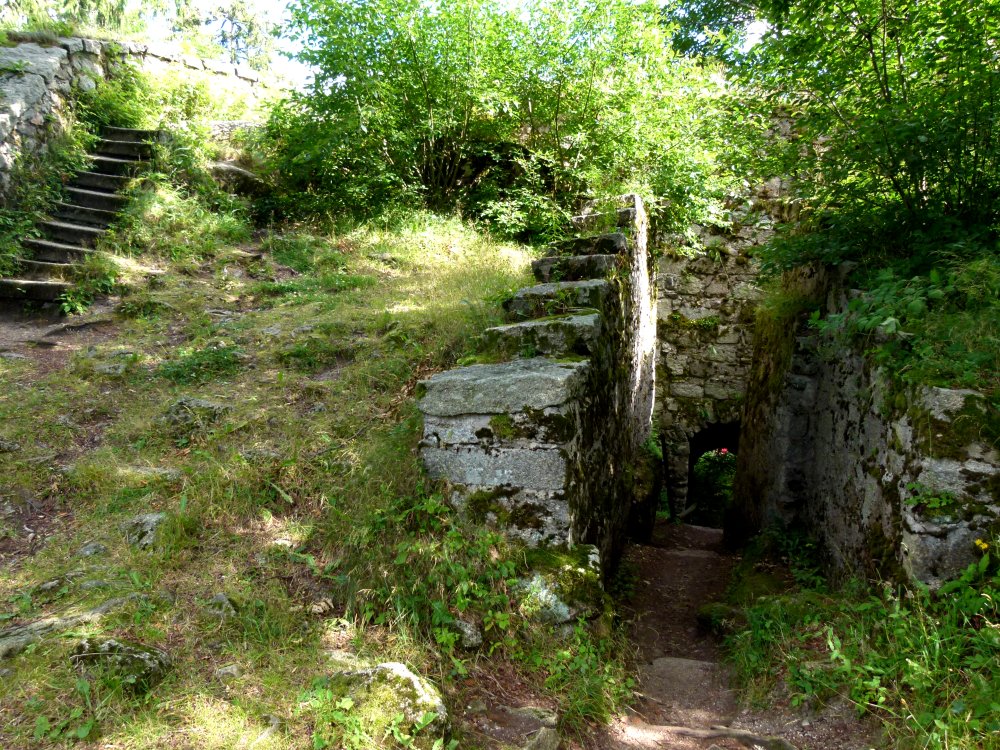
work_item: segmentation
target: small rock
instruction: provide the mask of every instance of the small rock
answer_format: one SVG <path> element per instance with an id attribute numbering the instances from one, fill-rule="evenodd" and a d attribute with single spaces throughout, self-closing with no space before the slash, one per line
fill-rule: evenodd
<path id="1" fill-rule="evenodd" d="M 0 669 L 0 678 L 6 678 L 12 675 L 13 671 L 11 669 L 3 668 L 5 669 Z"/>
<path id="2" fill-rule="evenodd" d="M 213 596 L 206 605 L 206 610 L 210 613 L 224 620 L 231 617 L 235 617 L 237 613 L 234 605 L 227 595 L 220 592 Z"/>
<path id="3" fill-rule="evenodd" d="M 296 327 L 292 332 L 294 334 L 301 334 L 308 333 L 314 330 L 316 328 L 312 325 L 307 324 L 300 326 Z"/>
<path id="4" fill-rule="evenodd" d="M 554 728 L 546 727 L 542 727 L 524 746 L 524 750 L 558 750 L 560 739 L 558 732 Z"/>
<path id="5" fill-rule="evenodd" d="M 30 359 L 26 356 L 15 352 L 0 352 L 0 359 L 13 360 L 26 360 Z"/>
<path id="6" fill-rule="evenodd" d="M 240 678 L 243 675 L 242 670 L 238 664 L 230 664 L 215 670 L 214 674 L 215 678 L 224 683 Z"/>
<path id="7" fill-rule="evenodd" d="M 255 745 L 263 742 L 277 733 L 281 729 L 283 721 L 279 717 L 272 715 L 267 715 L 263 717 L 269 725 L 257 738 L 251 747 Z"/>
<path id="8" fill-rule="evenodd" d="M 260 333 L 270 336 L 276 336 L 281 335 L 282 331 L 281 327 L 275 326 L 271 326 L 260 329 Z"/>
<path id="9" fill-rule="evenodd" d="M 182 397 L 171 404 L 165 413 L 163 418 L 166 423 L 172 426 L 191 428 L 201 427 L 215 422 L 231 409 L 228 405 L 193 397 Z"/>
<path id="10" fill-rule="evenodd" d="M 504 709 L 512 715 L 539 722 L 538 723 L 543 727 L 555 729 L 558 724 L 558 717 L 557 713 L 547 708 L 536 706 L 523 706 L 525 707 L 509 708 Z"/>
<path id="11" fill-rule="evenodd" d="M 140 549 L 146 549 L 152 546 L 156 541 L 160 527 L 167 517 L 165 513 L 155 512 L 136 516 L 125 522 L 122 526 L 127 541 L 132 545 Z"/>
<path id="12" fill-rule="evenodd" d="M 113 584 L 107 581 L 101 580 L 95 580 L 85 581 L 80 584 L 79 589 L 82 591 L 86 591 L 104 588 L 110 588 Z"/>
<path id="13" fill-rule="evenodd" d="M 94 366 L 94 371 L 99 374 L 114 376 L 120 376 L 124 374 L 127 368 L 127 364 L 123 363 L 102 363 Z"/>
<path id="14" fill-rule="evenodd" d="M 137 692 L 146 692 L 162 679 L 172 665 L 171 657 L 162 650 L 140 644 L 111 639 L 102 642 L 92 639 L 85 639 L 78 644 L 71 658 L 74 663 L 98 663 L 119 673 L 123 686 Z"/>
<path id="15" fill-rule="evenodd" d="M 0 453 L 10 453 L 19 451 L 21 447 L 18 443 L 11 441 L 0 439 Z"/>
<path id="16" fill-rule="evenodd" d="M 440 693 L 429 681 L 413 672 L 404 664 L 396 662 L 387 662 L 368 669 L 335 672 L 331 677 L 330 686 L 333 691 L 351 697 L 359 708 L 359 715 L 366 715 L 365 704 L 370 695 L 377 703 L 369 707 L 369 713 L 385 719 L 386 727 L 371 727 L 383 732 L 397 715 L 403 715 L 408 723 L 415 723 L 428 713 L 433 713 L 437 716 L 425 731 L 441 731 L 447 726 L 448 720 L 447 710 Z M 372 718 L 373 724 L 378 722 L 378 718 Z"/>
<path id="17" fill-rule="evenodd" d="M 89 557 L 102 556 L 108 553 L 108 548 L 102 544 L 93 541 L 87 543 L 76 552 L 77 556 L 82 557 Z"/>
<path id="18" fill-rule="evenodd" d="M 481 699 L 475 699 L 468 705 L 466 710 L 468 714 L 484 714 L 488 712 L 488 707 L 485 701 Z"/>
<path id="19" fill-rule="evenodd" d="M 462 648 L 469 650 L 474 650 L 479 648 L 483 643 L 483 636 L 478 626 L 474 623 L 459 619 L 454 624 L 460 635 L 460 644 Z"/>
<path id="20" fill-rule="evenodd" d="M 522 579 L 517 582 L 515 590 L 523 596 L 522 608 L 526 610 L 532 618 L 539 622 L 556 625 L 571 622 L 574 618 L 574 613 L 568 604 L 561 600 L 554 590 L 541 574 L 536 573 L 529 579 Z"/>

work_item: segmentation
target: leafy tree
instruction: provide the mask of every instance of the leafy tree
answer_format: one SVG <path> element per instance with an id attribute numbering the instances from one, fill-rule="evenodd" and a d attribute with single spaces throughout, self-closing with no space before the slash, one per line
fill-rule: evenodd
<path id="1" fill-rule="evenodd" d="M 1000 211 L 1000 153 L 996 123 L 1000 120 L 1000 4 L 995 0 L 803 0 L 761 8 L 773 26 L 743 65 L 747 80 L 771 95 L 773 103 L 787 108 L 801 137 L 793 146 L 795 161 L 816 195 L 828 204 L 859 207 L 882 206 L 900 210 L 899 220 L 909 226 L 924 226 L 930 221 L 950 221 L 967 226 L 994 224 Z"/>
<path id="2" fill-rule="evenodd" d="M 302 46 L 301 58 L 317 71 L 308 92 L 276 107 L 269 131 L 277 168 L 297 191 L 296 206 L 321 205 L 327 210 L 371 210 L 398 201 L 422 201 L 436 207 L 457 206 L 490 217 L 509 230 L 545 221 L 546 211 L 568 206 L 582 193 L 616 190 L 628 185 L 657 193 L 672 187 L 674 214 L 690 216 L 705 207 L 690 198 L 719 190 L 728 177 L 716 171 L 716 154 L 735 129 L 728 122 L 725 82 L 692 60 L 678 56 L 668 46 L 657 3 L 626 0 L 530 0 L 517 7 L 494 0 L 458 0 L 446 3 L 386 0 L 298 0 L 292 6 L 291 36 Z"/>

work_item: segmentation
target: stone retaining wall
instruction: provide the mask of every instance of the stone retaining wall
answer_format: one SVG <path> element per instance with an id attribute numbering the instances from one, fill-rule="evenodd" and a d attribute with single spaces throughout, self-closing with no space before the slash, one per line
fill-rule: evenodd
<path id="1" fill-rule="evenodd" d="M 987 401 L 975 391 L 931 387 L 901 388 L 856 350 L 790 321 L 758 330 L 738 462 L 736 504 L 747 533 L 776 521 L 802 527 L 822 542 L 831 567 L 843 575 L 893 576 L 899 574 L 935 586 L 954 576 L 982 554 L 974 543 L 1000 534 L 1000 457 L 995 440 L 981 426 L 989 421 Z M 836 276 L 806 268 L 786 278 L 786 292 L 823 301 L 831 313 L 846 308 L 847 298 Z"/>
<path id="2" fill-rule="evenodd" d="M 154 76 L 169 71 L 185 71 L 195 78 L 199 77 L 223 85 L 231 96 L 254 100 L 264 94 L 266 88 L 256 72 L 241 67 L 181 55 L 161 47 L 130 43 L 119 43 L 67 37 L 54 45 L 23 43 L 13 47 L 0 47 L 0 197 L 5 192 L 10 180 L 10 173 L 19 155 L 44 152 L 49 139 L 64 129 L 68 113 L 67 104 L 74 90 L 90 90 L 118 64 L 126 60 Z"/>

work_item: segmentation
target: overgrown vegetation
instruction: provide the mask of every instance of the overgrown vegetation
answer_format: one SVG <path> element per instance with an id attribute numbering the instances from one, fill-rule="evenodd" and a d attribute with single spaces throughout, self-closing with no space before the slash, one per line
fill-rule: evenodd
<path id="1" fill-rule="evenodd" d="M 860 715 L 871 715 L 889 724 L 895 746 L 986 750 L 996 747 L 1000 721 L 1000 697 L 996 688 L 1000 675 L 1000 570 L 989 551 L 996 543 L 978 540 L 983 556 L 958 578 L 932 593 L 921 587 L 902 587 L 888 582 L 871 586 L 856 581 L 831 592 L 817 572 L 816 561 L 802 554 L 807 548 L 782 545 L 800 586 L 789 592 L 771 590 L 750 600 L 742 616 L 747 624 L 728 637 L 728 650 L 750 695 L 763 705 L 787 698 L 794 705 L 818 705 L 836 699 L 848 700 Z M 744 579 L 755 575 L 753 566 L 744 566 Z M 766 560 L 759 559 L 759 567 L 767 568 Z"/>
<path id="2" fill-rule="evenodd" d="M 662 208 L 677 223 L 711 218 L 720 198 L 739 181 L 717 154 L 753 137 L 752 126 L 734 127 L 742 118 L 718 69 L 676 55 L 670 50 L 654 3 L 533 0 L 516 8 L 474 0 L 446 4 L 306 1 L 293 5 L 291 34 L 304 47 L 300 57 L 317 71 L 311 87 L 274 108 L 262 146 L 284 184 L 270 207 L 278 215 L 357 213 L 370 216 L 401 205 L 457 209 L 507 233 L 550 237 L 562 231 L 568 214 L 583 198 L 636 190 L 670 199 Z"/>

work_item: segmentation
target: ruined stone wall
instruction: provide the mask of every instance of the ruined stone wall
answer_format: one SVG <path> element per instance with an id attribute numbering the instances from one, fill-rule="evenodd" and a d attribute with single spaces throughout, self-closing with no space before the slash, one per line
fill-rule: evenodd
<path id="1" fill-rule="evenodd" d="M 643 443 L 649 438 L 654 395 L 655 357 L 655 320 L 648 260 L 646 213 L 638 196 L 627 196 L 625 231 L 572 240 L 533 264 L 539 285 L 519 290 L 506 306 L 513 322 L 485 332 L 486 356 L 510 360 L 474 365 L 442 373 L 423 382 L 420 408 L 424 415 L 423 459 L 431 477 L 446 481 L 452 503 L 472 521 L 492 526 L 531 545 L 571 546 L 594 544 L 606 569 L 612 565 L 623 543 L 633 495 L 631 472 Z"/>
<path id="2" fill-rule="evenodd" d="M 800 525 L 822 542 L 832 568 L 844 575 L 903 575 L 934 586 L 954 576 L 981 554 L 973 542 L 1000 532 L 1000 457 L 995 440 L 982 429 L 989 408 L 982 396 L 972 391 L 927 387 L 902 389 L 861 354 L 840 341 L 812 332 L 793 321 L 774 321 L 758 330 L 738 462 L 736 504 L 749 531 L 775 521 Z M 785 290 L 824 301 L 831 313 L 844 308 L 847 301 L 837 279 L 820 270 L 801 270 L 788 280 Z"/>
<path id="3" fill-rule="evenodd" d="M 9 184 L 11 170 L 20 154 L 43 153 L 50 139 L 64 130 L 68 121 L 70 96 L 74 90 L 90 90 L 118 64 L 126 60 L 154 76 L 170 72 L 181 72 L 195 80 L 208 80 L 231 100 L 253 100 L 264 94 L 263 84 L 255 73 L 244 68 L 176 54 L 167 49 L 133 43 L 122 44 L 86 39 L 69 38 L 59 40 L 58 44 L 44 46 L 27 42 L 13 47 L 0 47 L 0 198 Z"/>
<path id="4" fill-rule="evenodd" d="M 656 422 L 664 456 L 667 492 L 673 510 L 680 512 L 686 506 L 691 438 L 712 425 L 739 422 L 751 358 L 753 312 L 760 293 L 756 283 L 757 270 L 749 252 L 772 235 L 772 223 L 764 216 L 758 216 L 755 225 L 739 226 L 724 234 L 701 228 L 696 250 L 680 254 L 666 247 L 657 263 L 658 389 Z"/>

